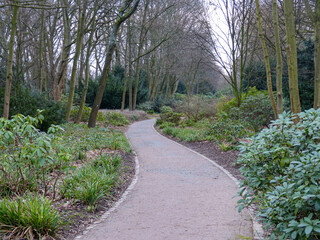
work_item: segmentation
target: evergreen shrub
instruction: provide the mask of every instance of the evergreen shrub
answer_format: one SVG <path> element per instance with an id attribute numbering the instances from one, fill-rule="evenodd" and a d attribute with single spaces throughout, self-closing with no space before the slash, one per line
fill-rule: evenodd
<path id="1" fill-rule="evenodd" d="M 240 195 L 244 198 L 239 201 L 239 210 L 248 205 L 256 203 L 258 208 L 260 217 L 262 218 L 267 228 L 271 228 L 272 232 L 270 239 L 320 239 L 320 233 L 320 133 L 320 110 L 310 109 L 295 116 L 289 113 L 284 113 L 267 128 L 262 130 L 259 134 L 252 138 L 252 142 L 243 144 L 241 148 L 241 153 L 238 163 L 242 165 L 240 170 L 245 178 L 241 184 L 242 188 Z M 294 124 L 294 118 L 298 118 L 300 123 Z"/>

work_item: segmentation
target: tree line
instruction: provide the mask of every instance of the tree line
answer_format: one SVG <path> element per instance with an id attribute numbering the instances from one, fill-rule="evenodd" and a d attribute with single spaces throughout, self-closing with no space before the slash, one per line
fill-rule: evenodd
<path id="1" fill-rule="evenodd" d="M 159 96 L 170 98 L 177 90 L 179 84 L 183 84 L 186 92 L 189 96 L 196 92 L 195 86 L 201 82 L 212 84 L 217 78 L 217 67 L 208 51 L 211 43 L 210 25 L 207 18 L 205 5 L 203 1 L 181 0 L 158 1 L 154 0 L 114 0 L 110 1 L 93 0 L 5 0 L 0 5 L 1 30 L 0 41 L 0 88 L 4 88 L 3 117 L 8 118 L 10 114 L 10 99 L 13 89 L 24 87 L 35 89 L 41 93 L 45 93 L 45 97 L 62 102 L 63 96 L 67 97 L 66 121 L 70 121 L 70 114 L 74 101 L 75 90 L 81 85 L 82 89 L 77 121 L 80 121 L 90 79 L 99 83 L 95 96 L 88 126 L 94 127 L 110 71 L 118 66 L 124 68 L 122 111 L 127 104 L 130 110 L 135 110 L 137 106 L 137 98 L 142 70 L 147 73 L 147 99 L 152 101 Z M 129 103 L 124 103 L 127 98 Z"/>

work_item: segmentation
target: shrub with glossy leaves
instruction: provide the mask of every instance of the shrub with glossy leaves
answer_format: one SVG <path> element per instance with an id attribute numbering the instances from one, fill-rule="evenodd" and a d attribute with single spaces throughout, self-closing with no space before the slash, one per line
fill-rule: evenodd
<path id="1" fill-rule="evenodd" d="M 263 219 L 267 227 L 272 227 L 273 232 L 270 239 L 320 239 L 320 136 L 320 110 L 311 109 L 294 116 L 288 113 L 281 114 L 279 119 L 273 122 L 268 129 L 262 130 L 260 134 L 252 138 L 252 142 L 242 146 L 241 155 L 238 161 L 242 166 L 241 171 L 245 178 L 242 184 L 242 189 L 240 193 L 243 198 L 239 202 L 240 211 L 245 205 L 249 205 L 255 202 L 258 204 L 260 215 Z M 294 117 L 299 117 L 300 120 L 298 124 L 294 124 Z"/>

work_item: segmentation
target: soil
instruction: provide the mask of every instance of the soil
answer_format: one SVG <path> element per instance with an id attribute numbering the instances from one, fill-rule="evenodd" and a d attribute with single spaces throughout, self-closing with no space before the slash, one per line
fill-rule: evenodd
<path id="1" fill-rule="evenodd" d="M 62 240 L 67 239 L 74 239 L 78 235 L 84 231 L 88 225 L 93 223 L 109 209 L 113 206 L 116 201 L 121 198 L 122 195 L 131 183 L 133 178 L 135 174 L 135 162 L 133 154 L 128 154 L 124 152 L 116 152 L 122 155 L 122 165 L 120 171 L 120 180 L 118 185 L 113 189 L 109 198 L 102 201 L 98 203 L 97 207 L 94 211 L 90 211 L 87 206 L 78 202 L 73 203 L 73 202 L 63 200 L 63 201 L 55 203 L 61 214 L 63 219 L 66 224 L 62 228 L 58 234 L 57 238 Z"/>

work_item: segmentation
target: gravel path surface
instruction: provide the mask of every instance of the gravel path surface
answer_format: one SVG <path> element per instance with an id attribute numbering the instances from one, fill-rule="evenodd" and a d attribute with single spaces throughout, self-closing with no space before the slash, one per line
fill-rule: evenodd
<path id="1" fill-rule="evenodd" d="M 128 195 L 126 200 L 114 211 L 109 215 L 107 219 L 94 226 L 84 235 L 79 239 L 94 240 L 104 239 L 121 240 L 219 240 L 250 239 L 252 235 L 252 225 L 249 215 L 245 212 L 239 214 L 235 208 L 237 200 L 233 198 L 238 190 L 237 185 L 224 173 L 207 160 L 200 156 L 158 134 L 153 128 L 154 120 L 146 120 L 134 124 L 129 127 L 127 134 L 130 141 L 138 156 L 140 164 L 140 170 L 138 182 L 134 188 Z"/>

